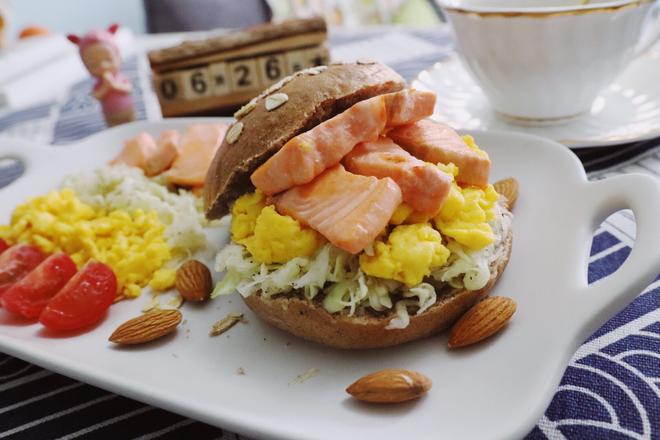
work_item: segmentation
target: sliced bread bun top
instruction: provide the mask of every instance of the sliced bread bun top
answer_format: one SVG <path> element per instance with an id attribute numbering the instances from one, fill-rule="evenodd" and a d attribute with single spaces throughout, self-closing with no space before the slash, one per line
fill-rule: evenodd
<path id="1" fill-rule="evenodd" d="M 289 140 L 350 107 L 357 102 L 379 95 L 398 91 L 404 88 L 405 82 L 402 77 L 385 65 L 378 63 L 335 64 L 325 68 L 312 68 L 285 79 L 271 87 L 237 113 L 238 120 L 228 131 L 209 168 L 204 185 L 204 207 L 207 218 L 211 219 L 220 217 L 229 212 L 229 202 L 253 189 L 249 179 L 250 174 L 283 146 Z M 267 98 L 276 93 L 284 93 L 288 99 L 285 103 L 269 111 L 266 107 Z"/>

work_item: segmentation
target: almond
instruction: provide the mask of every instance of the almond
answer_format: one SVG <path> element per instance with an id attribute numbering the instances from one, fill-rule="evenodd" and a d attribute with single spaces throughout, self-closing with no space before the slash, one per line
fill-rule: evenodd
<path id="1" fill-rule="evenodd" d="M 226 141 L 230 144 L 232 144 L 236 142 L 239 138 L 242 132 L 244 125 L 242 122 L 237 122 L 233 124 L 232 124 L 230 128 L 227 130 L 225 137 Z"/>
<path id="2" fill-rule="evenodd" d="M 212 277 L 209 268 L 202 263 L 196 260 L 188 260 L 178 268 L 176 273 L 175 286 L 183 299 L 191 301 L 203 301 L 208 299 L 213 287 Z"/>
<path id="3" fill-rule="evenodd" d="M 116 329 L 109 338 L 110 341 L 121 345 L 134 345 L 149 342 L 164 336 L 175 330 L 182 319 L 182 313 L 178 310 L 164 310 L 158 309 L 142 315 L 125 322 Z"/>
<path id="4" fill-rule="evenodd" d="M 505 206 L 507 209 L 511 211 L 517 200 L 518 196 L 518 181 L 514 178 L 507 178 L 494 183 L 494 188 L 496 192 L 505 197 L 506 201 Z"/>
<path id="5" fill-rule="evenodd" d="M 506 297 L 488 297 L 475 305 L 456 322 L 452 328 L 448 344 L 449 348 L 455 348 L 468 346 L 483 340 L 493 335 L 504 327 L 516 311 L 516 304 L 513 299 Z"/>
<path id="6" fill-rule="evenodd" d="M 365 376 L 359 379 L 348 387 L 346 391 L 356 399 L 367 402 L 380 403 L 395 403 L 402 402 L 418 398 L 425 393 L 431 388 L 432 384 L 431 380 L 423 374 L 403 369 L 385 369 Z"/>
<path id="7" fill-rule="evenodd" d="M 271 111 L 279 107 L 288 101 L 289 97 L 286 93 L 275 93 L 275 94 L 268 96 L 265 101 L 265 107 L 267 111 Z"/>

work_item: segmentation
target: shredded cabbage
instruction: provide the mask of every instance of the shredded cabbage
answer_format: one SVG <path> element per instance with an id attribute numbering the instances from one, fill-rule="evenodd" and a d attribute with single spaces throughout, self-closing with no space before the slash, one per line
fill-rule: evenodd
<path id="1" fill-rule="evenodd" d="M 306 273 L 298 279 L 293 282 L 294 289 L 303 289 L 304 294 L 307 299 L 313 299 L 323 287 L 326 281 L 329 281 L 332 270 L 330 255 L 330 246 L 326 245 L 320 250 L 316 256 L 308 265 L 306 269 Z M 344 277 L 333 277 L 336 282 Z M 336 265 L 336 259 L 333 263 Z"/>
<path id="2" fill-rule="evenodd" d="M 409 314 L 406 307 L 410 306 L 415 305 L 414 301 L 410 300 L 399 300 L 395 305 L 395 317 L 391 319 L 386 328 L 387 330 L 396 329 L 401 329 L 405 328 L 409 325 L 410 319 Z"/>
<path id="3" fill-rule="evenodd" d="M 207 223 L 202 212 L 201 201 L 185 189 L 175 193 L 170 191 L 163 185 L 146 177 L 141 169 L 122 165 L 100 167 L 89 173 L 82 173 L 66 177 L 61 186 L 71 188 L 82 201 L 98 209 L 112 210 L 117 209 L 131 211 L 140 209 L 146 212 L 155 211 L 161 221 L 166 227 L 165 234 L 169 246 L 177 253 L 190 254 L 206 246 L 206 240 L 203 228 Z"/>
<path id="4" fill-rule="evenodd" d="M 398 301 L 395 306 L 395 310 L 396 316 L 387 324 L 386 329 L 401 329 L 408 326 L 410 319 L 408 311 L 408 307 L 413 306 L 419 307 L 415 315 L 418 315 L 424 312 L 435 303 L 437 298 L 435 289 L 431 284 L 425 283 L 420 283 L 419 285 L 405 289 L 403 293 L 403 299 Z M 415 297 L 418 299 L 413 300 Z"/>

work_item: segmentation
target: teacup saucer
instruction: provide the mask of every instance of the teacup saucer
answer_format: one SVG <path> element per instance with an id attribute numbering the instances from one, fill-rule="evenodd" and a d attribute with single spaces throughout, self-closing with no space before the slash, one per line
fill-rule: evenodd
<path id="1" fill-rule="evenodd" d="M 501 119 L 490 106 L 482 91 L 468 74 L 456 56 L 442 60 L 419 74 L 412 84 L 417 89 L 435 91 L 438 97 L 433 118 L 459 129 L 501 130 L 516 131 L 550 138 L 572 148 L 580 148 L 615 145 L 644 140 L 660 136 L 660 53 L 653 52 L 636 60 L 607 88 L 596 99 L 590 112 L 563 124 L 551 126 L 528 126 L 518 125 Z"/>

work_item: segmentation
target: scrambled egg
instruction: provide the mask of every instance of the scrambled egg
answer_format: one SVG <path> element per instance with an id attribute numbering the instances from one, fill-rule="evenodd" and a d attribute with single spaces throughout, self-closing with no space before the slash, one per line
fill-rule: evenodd
<path id="1" fill-rule="evenodd" d="M 411 215 L 414 211 L 410 206 L 402 202 L 397 208 L 393 214 L 389 222 L 390 225 L 400 225 L 404 223 Z"/>
<path id="2" fill-rule="evenodd" d="M 485 189 L 469 187 L 461 188 L 453 180 L 450 192 L 439 213 L 434 219 L 435 227 L 445 236 L 450 237 L 470 249 L 475 250 L 483 249 L 494 241 L 494 233 L 487 222 L 495 218 L 495 205 L 499 197 L 493 186 L 489 184 Z M 458 169 L 454 164 L 444 165 L 438 164 L 441 169 L 454 177 L 458 174 Z"/>
<path id="3" fill-rule="evenodd" d="M 389 222 L 390 225 L 396 225 L 407 224 L 409 225 L 426 223 L 433 218 L 433 216 L 424 214 L 420 212 L 415 211 L 408 205 L 402 202 L 397 208 L 393 214 Z"/>
<path id="4" fill-rule="evenodd" d="M 476 143 L 473 137 L 469 135 L 463 135 L 462 138 L 469 148 L 474 151 L 480 156 L 484 158 L 488 159 L 489 157 L 486 151 L 480 149 Z"/>
<path id="5" fill-rule="evenodd" d="M 254 234 L 257 219 L 263 208 L 266 207 L 265 197 L 261 191 L 257 190 L 253 193 L 244 195 L 236 200 L 232 208 L 231 236 L 234 241 L 238 242 Z"/>
<path id="6" fill-rule="evenodd" d="M 373 257 L 364 253 L 359 256 L 360 266 L 365 274 L 387 279 L 391 279 L 403 282 L 408 286 L 413 286 L 421 283 L 424 277 L 430 275 L 432 270 L 444 266 L 451 252 L 442 244 L 442 236 L 431 225 L 426 224 L 403 225 L 395 227 L 387 238 L 387 242 L 379 241 L 375 242 Z"/>
<path id="7" fill-rule="evenodd" d="M 269 264 L 276 263 L 284 263 L 296 257 L 312 257 L 324 243 L 324 239 L 314 230 L 301 226 L 298 221 L 289 216 L 278 214 L 273 205 L 266 205 L 264 196 L 260 191 L 244 195 L 236 200 L 232 209 L 232 223 L 231 227 L 232 239 L 236 242 L 244 245 L 257 262 Z"/>
<path id="8" fill-rule="evenodd" d="M 92 258 L 109 265 L 115 272 L 118 282 L 118 292 L 128 297 L 139 296 L 141 288 L 152 281 L 155 288 L 166 289 L 174 285 L 174 278 L 171 272 L 158 272 L 171 257 L 171 250 L 164 237 L 165 226 L 160 222 L 155 212 L 146 213 L 140 210 L 130 213 L 118 210 L 107 213 L 101 210 L 96 210 L 80 201 L 71 189 L 64 189 L 60 191 L 51 191 L 46 195 L 33 198 L 18 206 L 12 214 L 11 224 L 7 226 L 0 226 L 0 237 L 5 238 L 12 242 L 29 242 L 39 247 L 47 253 L 62 252 L 68 253 L 79 268 Z"/>
<path id="9" fill-rule="evenodd" d="M 148 285 L 153 289 L 157 291 L 163 291 L 168 289 L 173 286 L 174 286 L 176 278 L 176 269 L 159 269 L 153 273 L 153 275 Z"/>
<path id="10" fill-rule="evenodd" d="M 493 186 L 489 185 L 484 189 L 472 187 L 461 188 L 454 180 L 459 171 L 456 165 L 452 163 L 446 165 L 442 164 L 436 165 L 443 171 L 453 178 L 450 191 L 438 214 L 432 219 L 437 230 L 441 232 L 443 236 L 451 238 L 472 250 L 480 250 L 492 243 L 494 239 L 492 229 L 488 223 L 495 215 L 495 205 L 499 197 Z M 393 214 L 390 220 L 390 225 L 414 224 L 427 223 L 431 218 L 415 211 L 403 202 Z M 471 136 L 465 136 L 466 142 L 470 141 Z"/>

